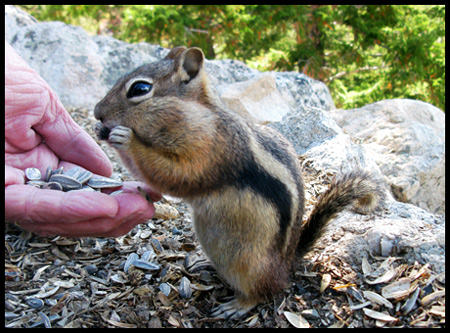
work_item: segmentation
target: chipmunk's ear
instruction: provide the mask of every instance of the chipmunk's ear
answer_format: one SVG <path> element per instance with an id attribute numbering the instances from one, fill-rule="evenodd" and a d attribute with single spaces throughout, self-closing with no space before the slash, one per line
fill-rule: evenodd
<path id="1" fill-rule="evenodd" d="M 181 57 L 182 63 L 182 67 L 189 77 L 188 82 L 196 77 L 203 66 L 204 60 L 204 55 L 201 49 L 196 47 L 193 47 L 188 49 L 183 53 Z"/>
<path id="2" fill-rule="evenodd" d="M 174 60 L 174 70 L 178 72 L 181 76 L 183 82 L 187 83 L 196 77 L 202 68 L 204 61 L 204 55 L 201 49 L 196 47 L 187 48 L 183 46 L 179 46 L 172 49 L 164 59 L 165 60 Z"/>
<path id="3" fill-rule="evenodd" d="M 174 48 L 173 48 L 164 59 L 165 60 L 174 60 L 180 57 L 180 56 L 187 48 L 183 46 L 179 46 Z"/>

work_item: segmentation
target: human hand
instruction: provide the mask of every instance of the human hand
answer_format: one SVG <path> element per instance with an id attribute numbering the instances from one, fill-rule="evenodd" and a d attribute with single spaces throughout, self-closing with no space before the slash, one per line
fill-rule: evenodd
<path id="1" fill-rule="evenodd" d="M 76 165 L 103 176 L 111 176 L 112 166 L 106 155 L 90 136 L 73 121 L 54 92 L 42 78 L 23 61 L 6 41 L 5 43 L 5 217 L 7 221 L 13 221 L 25 229 L 44 235 L 60 235 L 72 237 L 91 236 L 117 236 L 125 234 L 136 225 L 152 217 L 154 213 L 153 205 L 140 196 L 132 186 L 136 187 L 136 182 L 125 183 L 123 187 L 124 193 L 112 196 L 97 192 L 64 192 L 46 189 L 38 189 L 25 184 L 24 170 L 28 167 L 37 167 L 43 174 L 49 165 L 54 169 L 63 166 L 66 170 Z M 154 201 L 160 200 L 161 196 L 143 184 L 138 184 L 147 190 Z"/>

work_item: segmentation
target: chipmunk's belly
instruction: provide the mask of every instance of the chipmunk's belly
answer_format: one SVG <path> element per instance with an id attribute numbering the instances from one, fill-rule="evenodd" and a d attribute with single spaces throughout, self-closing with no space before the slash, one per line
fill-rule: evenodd
<path id="1" fill-rule="evenodd" d="M 272 246 L 279 229 L 279 215 L 273 205 L 262 197 L 249 190 L 237 190 L 230 188 L 221 190 L 206 197 L 189 200 L 193 209 L 194 225 L 196 235 L 205 252 L 216 268 L 232 285 L 239 284 L 239 281 L 229 281 L 239 279 L 240 272 L 245 272 L 249 263 L 263 263 L 268 256 L 268 251 Z"/>

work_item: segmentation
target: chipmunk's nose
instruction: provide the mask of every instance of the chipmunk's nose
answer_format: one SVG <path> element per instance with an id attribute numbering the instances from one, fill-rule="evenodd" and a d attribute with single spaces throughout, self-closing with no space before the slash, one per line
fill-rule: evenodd
<path id="1" fill-rule="evenodd" d="M 104 121 L 102 120 L 103 116 L 103 113 L 99 102 L 95 107 L 94 110 L 94 115 L 97 120 Z"/>

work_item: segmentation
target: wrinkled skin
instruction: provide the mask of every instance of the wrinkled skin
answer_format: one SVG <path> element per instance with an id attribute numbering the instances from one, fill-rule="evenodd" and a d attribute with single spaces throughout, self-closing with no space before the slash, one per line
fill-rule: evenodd
<path id="1" fill-rule="evenodd" d="M 154 201 L 160 200 L 161 196 L 144 184 L 136 182 L 125 182 L 123 189 L 124 193 L 112 196 L 97 192 L 67 192 L 39 189 L 25 184 L 24 170 L 28 167 L 38 167 L 43 174 L 49 165 L 54 169 L 63 166 L 67 170 L 77 165 L 99 175 L 110 176 L 112 172 L 112 166 L 106 155 L 90 136 L 73 121 L 54 92 L 43 79 L 20 58 L 10 45 L 5 42 L 5 219 L 10 222 L 14 222 L 24 229 L 43 235 L 60 235 L 70 237 L 97 236 L 112 237 L 126 234 L 136 225 L 150 219 L 154 213 L 154 206 L 138 194 L 137 184 L 146 190 Z"/>

